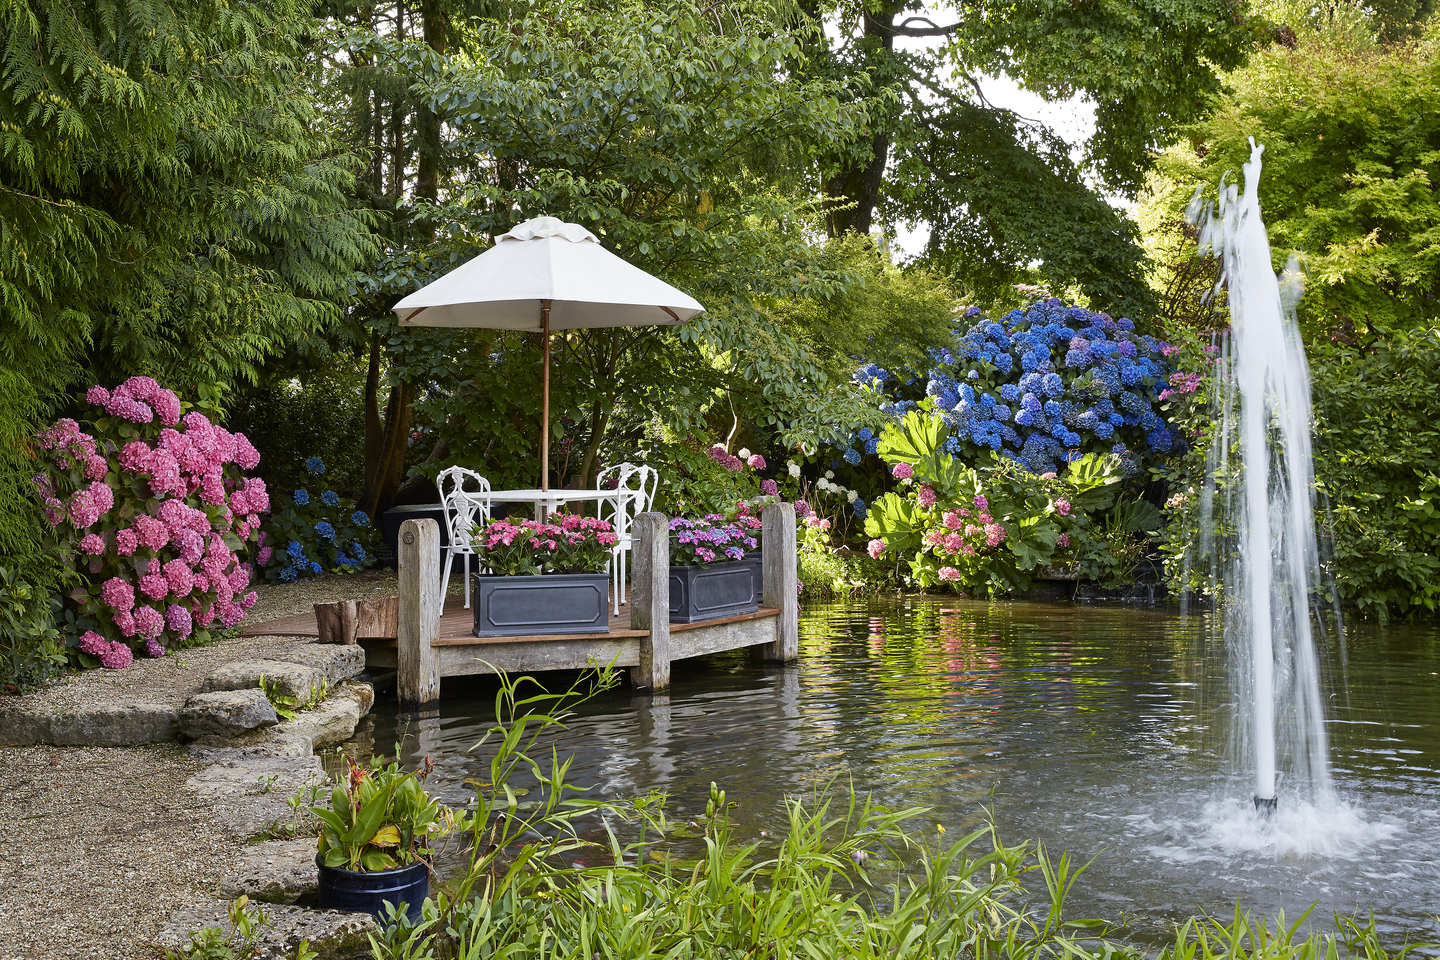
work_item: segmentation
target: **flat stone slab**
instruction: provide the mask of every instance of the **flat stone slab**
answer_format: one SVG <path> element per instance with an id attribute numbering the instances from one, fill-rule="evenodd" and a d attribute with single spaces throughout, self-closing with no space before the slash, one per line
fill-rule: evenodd
<path id="1" fill-rule="evenodd" d="M 179 714 L 178 732 L 188 737 L 197 738 L 206 736 L 233 737 L 258 728 L 273 726 L 279 722 L 279 718 L 263 692 L 257 688 L 248 690 L 218 691 L 198 694 L 188 699 Z"/>
<path id="2" fill-rule="evenodd" d="M 298 645 L 272 655 L 269 659 L 307 666 L 322 671 L 333 688 L 365 671 L 366 663 L 364 648 L 358 645 L 344 645 L 309 643 Z"/>
<path id="3" fill-rule="evenodd" d="M 278 726 L 253 731 L 236 738 L 205 737 L 191 743 L 185 752 L 192 758 L 207 763 L 218 763 L 226 761 L 241 761 L 256 758 L 304 758 L 312 756 L 314 750 L 312 741 L 306 736 L 279 732 Z"/>
<path id="4" fill-rule="evenodd" d="M 164 704 L 145 702 L 102 702 L 57 708 L 47 706 L 42 702 L 0 703 L 0 744 L 27 745 L 42 743 L 60 746 L 127 746 L 173 740 L 177 732 L 177 717 L 175 709 Z"/>
<path id="5" fill-rule="evenodd" d="M 313 666 L 276 659 L 236 661 L 223 666 L 208 676 L 202 683 L 202 690 L 206 692 L 260 689 L 262 680 L 277 693 L 303 703 L 318 695 L 332 683 L 324 671 Z"/>
<path id="6" fill-rule="evenodd" d="M 278 757 L 257 755 L 220 761 L 191 776 L 186 782 L 187 787 L 213 806 L 216 819 L 227 833 L 248 838 L 271 832 L 277 825 L 286 826 L 297 825 L 308 832 L 314 821 L 309 812 L 293 809 L 289 802 L 302 791 L 326 782 L 318 756 Z"/>
<path id="7" fill-rule="evenodd" d="M 309 737 L 315 749 L 336 745 L 350 739 L 362 718 L 368 714 L 374 703 L 374 690 L 370 684 L 347 681 L 332 691 L 327 699 L 310 710 L 304 711 L 291 720 L 279 724 L 275 729 L 277 733 Z"/>
<path id="8" fill-rule="evenodd" d="M 272 840 L 253 845 L 242 851 L 231 874 L 220 882 L 218 890 L 223 897 L 234 898 L 245 895 L 256 901 L 277 904 L 292 904 L 315 893 L 318 888 L 318 870 L 315 861 L 317 847 L 315 838 L 306 837 L 292 840 Z"/>
<path id="9" fill-rule="evenodd" d="M 278 904 L 265 904 L 260 906 L 268 922 L 255 955 L 258 960 L 292 960 L 301 941 L 308 940 L 310 948 L 318 954 L 319 960 L 352 960 L 370 955 L 368 934 L 378 926 L 371 915 L 327 910 L 323 911 Z M 228 902 L 210 902 L 183 908 L 172 916 L 169 922 L 151 942 L 162 950 L 179 951 L 189 944 L 193 933 L 207 927 L 229 932 Z"/>

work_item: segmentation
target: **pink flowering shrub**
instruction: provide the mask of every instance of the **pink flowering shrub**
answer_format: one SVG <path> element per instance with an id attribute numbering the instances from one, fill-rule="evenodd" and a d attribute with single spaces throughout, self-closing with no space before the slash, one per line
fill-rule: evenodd
<path id="1" fill-rule="evenodd" d="M 71 642 L 80 663 L 116 669 L 126 666 L 141 647 L 151 656 L 163 656 L 169 648 L 206 642 L 215 627 L 234 628 L 256 600 L 244 551 L 259 533 L 260 515 L 270 509 L 264 481 L 243 474 L 258 464 L 259 454 L 243 435 L 228 432 L 197 411 L 188 412 L 176 394 L 147 377 L 133 377 L 111 390 L 92 386 L 85 399 L 98 410 L 88 432 L 72 419 L 61 419 L 36 438 L 46 469 L 33 480 L 61 548 L 67 551 L 83 582 L 69 594 L 85 630 Z"/>
<path id="2" fill-rule="evenodd" d="M 671 516 L 724 513 L 740 501 L 755 501 L 759 497 L 779 498 L 782 494 L 782 485 L 794 489 L 793 476 L 782 468 L 775 477 L 764 476 L 769 466 L 764 456 L 742 448 L 732 455 L 723 444 L 714 444 L 699 449 L 692 443 L 673 443 L 652 452 L 653 461 L 658 467 L 661 479 L 652 508 Z"/>
<path id="3" fill-rule="evenodd" d="M 875 500 L 864 523 L 871 557 L 890 555 L 909 561 L 909 581 L 923 589 L 946 583 L 962 589 L 1002 592 L 1027 588 L 1035 570 L 1053 563 L 1079 563 L 1085 575 L 1098 579 L 1106 568 L 1107 544 L 1093 533 L 1090 515 L 1111 508 L 1125 469 L 1116 459 L 1089 454 L 1067 465 L 1065 471 L 1038 475 L 998 457 L 974 467 L 942 455 L 947 437 L 944 428 L 918 414 L 903 421 L 905 458 L 892 463 L 892 476 L 911 481 Z"/>

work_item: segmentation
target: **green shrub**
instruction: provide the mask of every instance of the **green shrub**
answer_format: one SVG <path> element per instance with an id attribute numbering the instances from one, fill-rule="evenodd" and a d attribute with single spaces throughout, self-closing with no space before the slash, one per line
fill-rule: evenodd
<path id="1" fill-rule="evenodd" d="M 54 624 L 62 605 L 58 597 L 50 597 L 35 588 L 11 569 L 0 567 L 0 687 L 25 692 L 35 688 L 52 678 L 67 661 L 62 635 Z"/>
<path id="2" fill-rule="evenodd" d="M 1381 617 L 1440 612 L 1440 398 L 1435 385 L 1435 371 L 1440 368 L 1440 327 L 1398 336 L 1364 354 L 1346 349 L 1312 348 L 1317 486 L 1323 497 L 1317 509 L 1324 555 L 1340 601 Z"/>

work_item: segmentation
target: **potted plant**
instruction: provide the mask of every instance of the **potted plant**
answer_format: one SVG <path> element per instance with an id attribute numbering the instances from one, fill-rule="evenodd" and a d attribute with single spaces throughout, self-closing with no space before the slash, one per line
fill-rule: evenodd
<path id="1" fill-rule="evenodd" d="M 759 519 L 746 513 L 729 522 L 721 514 L 710 514 L 699 520 L 676 518 L 670 521 L 670 622 L 688 623 L 752 613 L 758 609 L 757 579 L 753 570 L 754 560 L 747 560 L 747 553 L 756 551 L 758 546 L 756 532 L 761 524 Z"/>
<path id="2" fill-rule="evenodd" d="M 617 538 L 609 522 L 571 514 L 553 516 L 547 521 L 526 520 L 519 523 L 504 519 L 493 520 L 472 532 L 472 541 L 485 573 L 474 575 L 474 633 L 477 637 L 609 632 L 608 563 Z"/>
<path id="3" fill-rule="evenodd" d="M 332 788 L 330 806 L 309 808 L 320 821 L 319 848 L 316 860 L 319 871 L 319 904 L 320 908 L 369 913 L 381 919 L 386 901 L 398 909 L 402 903 L 411 922 L 419 922 L 422 904 L 429 892 L 431 843 L 461 825 L 453 812 L 429 796 L 422 781 L 433 765 L 428 759 L 421 771 L 403 771 L 398 763 L 385 764 L 377 757 L 366 768 L 350 762 L 347 775 Z"/>

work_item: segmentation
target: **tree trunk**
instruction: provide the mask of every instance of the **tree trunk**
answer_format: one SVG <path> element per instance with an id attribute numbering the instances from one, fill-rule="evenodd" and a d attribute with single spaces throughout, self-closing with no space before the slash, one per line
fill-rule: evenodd
<path id="1" fill-rule="evenodd" d="M 381 449 L 372 469 L 368 463 L 365 490 L 359 508 L 376 519 L 393 505 L 403 474 L 412 418 L 411 403 L 413 391 L 409 384 L 399 379 L 391 389 L 385 420 L 386 424 Z"/>
<path id="2" fill-rule="evenodd" d="M 844 209 L 827 214 L 827 231 L 831 237 L 838 237 L 847 232 L 869 235 L 884 176 L 891 139 L 885 128 L 888 118 L 878 120 L 868 161 L 851 165 L 827 180 L 824 186 L 827 196 L 851 205 Z M 882 62 L 890 57 L 894 44 L 894 15 L 899 10 L 888 8 L 878 15 L 867 11 L 862 20 L 865 39 L 879 47 L 877 56 Z"/>

